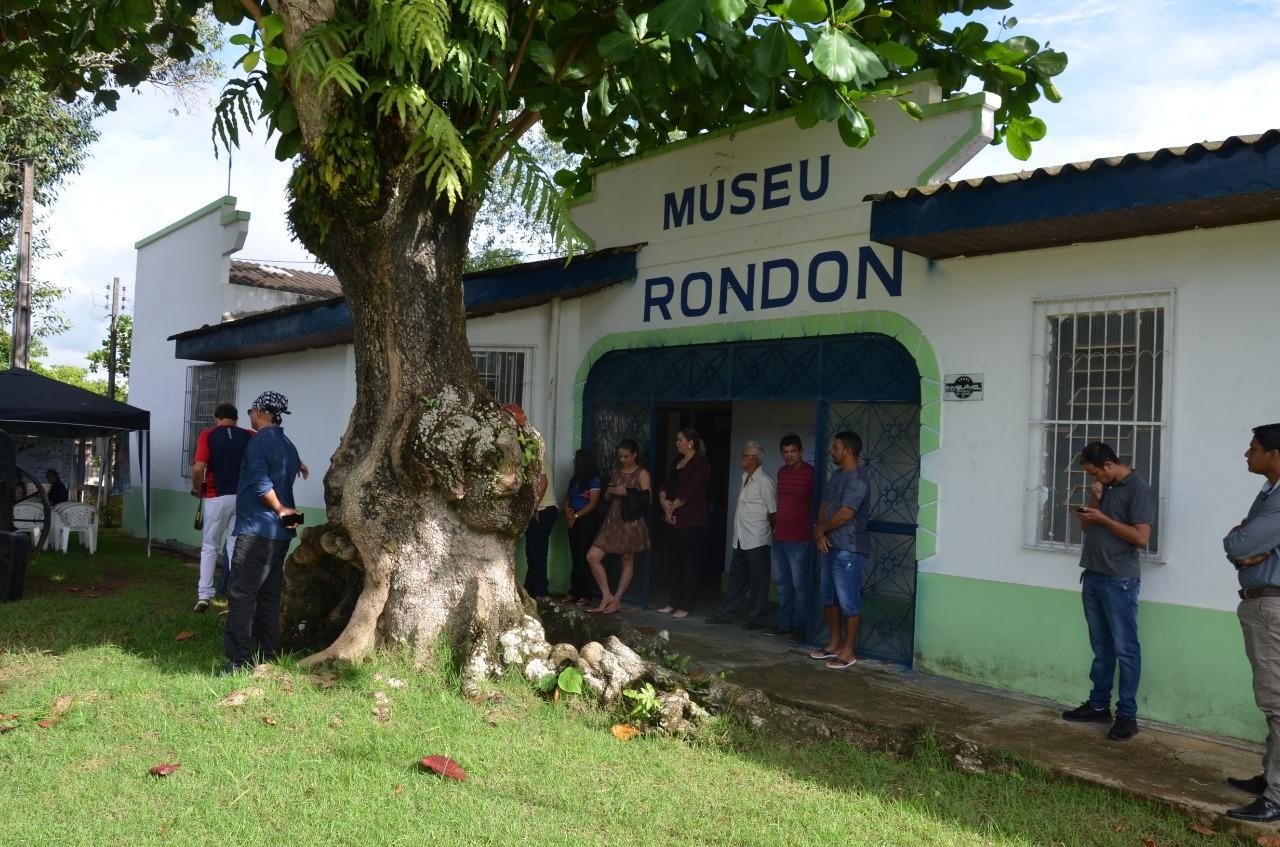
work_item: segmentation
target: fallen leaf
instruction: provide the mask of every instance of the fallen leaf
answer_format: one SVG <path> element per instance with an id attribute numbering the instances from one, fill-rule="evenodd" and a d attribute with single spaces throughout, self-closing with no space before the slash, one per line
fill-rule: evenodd
<path id="1" fill-rule="evenodd" d="M 656 633 L 656 627 L 646 625 L 638 627 L 638 629 L 642 634 L 652 635 Z"/>
<path id="2" fill-rule="evenodd" d="M 309 675 L 310 681 L 318 687 L 323 689 L 327 689 L 336 685 L 337 681 L 336 674 L 322 672 Z"/>
<path id="3" fill-rule="evenodd" d="M 270 727 L 274 727 L 277 726 L 277 720 L 267 715 L 263 715 L 259 717 L 263 724 Z"/>
<path id="4" fill-rule="evenodd" d="M 50 728 L 55 725 L 55 721 L 50 719 L 42 719 L 37 721 L 37 726 L 44 728 Z"/>
<path id="5" fill-rule="evenodd" d="M 1257 838 L 1257 844 L 1261 847 L 1280 847 L 1280 836 L 1264 835 Z"/>
<path id="6" fill-rule="evenodd" d="M 1158 844 L 1155 839 L 1151 836 L 1143 836 L 1141 839 L 1141 843 L 1146 847 L 1158 847 Z"/>
<path id="7" fill-rule="evenodd" d="M 1113 831 L 1118 834 L 1124 832 L 1125 828 L 1124 824 L 1120 823 L 1121 824 L 1117 824 L 1113 827 Z"/>
<path id="8" fill-rule="evenodd" d="M 69 695 L 62 695 L 55 699 L 51 712 L 51 717 L 58 717 L 66 713 L 70 708 L 73 702 L 73 698 Z"/>
<path id="9" fill-rule="evenodd" d="M 162 777 L 166 777 L 177 771 L 181 767 L 180 763 L 162 763 L 156 765 L 149 769 L 149 773 L 155 776 Z"/>
<path id="10" fill-rule="evenodd" d="M 0 733 L 8 732 L 17 728 L 17 724 L 0 724 Z"/>
<path id="11" fill-rule="evenodd" d="M 401 784 L 396 786 L 394 790 L 394 794 L 398 795 L 402 794 L 405 787 Z"/>
<path id="12" fill-rule="evenodd" d="M 186 630 L 178 633 L 175 638 L 175 641 L 183 641 L 188 640 L 194 637 L 196 633 L 193 631 Z"/>
<path id="13" fill-rule="evenodd" d="M 642 734 L 642 731 L 634 725 L 623 723 L 612 725 L 611 732 L 615 737 L 621 741 L 627 741 L 636 736 Z"/>
<path id="14" fill-rule="evenodd" d="M 1193 822 L 1187 822 L 1187 828 L 1191 831 L 1206 836 L 1213 837 L 1217 834 L 1213 829 Z"/>
<path id="15" fill-rule="evenodd" d="M 390 720 L 391 716 L 391 711 L 390 707 L 382 706 L 377 706 L 372 709 L 372 712 L 376 720 L 380 722 L 386 722 Z"/>
<path id="16" fill-rule="evenodd" d="M 380 705 L 386 705 L 390 703 L 389 697 L 382 690 L 377 690 L 372 693 L 373 700 Z"/>
<path id="17" fill-rule="evenodd" d="M 457 762 L 444 756 L 435 755 L 425 757 L 420 760 L 420 765 L 425 769 L 446 778 L 462 781 L 468 780 L 468 776 Z"/>

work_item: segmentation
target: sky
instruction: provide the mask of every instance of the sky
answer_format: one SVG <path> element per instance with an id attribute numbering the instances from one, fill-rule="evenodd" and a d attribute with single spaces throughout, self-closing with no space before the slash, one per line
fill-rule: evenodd
<path id="1" fill-rule="evenodd" d="M 1057 81 L 1065 100 L 1056 105 L 1041 101 L 1037 113 L 1047 121 L 1050 132 L 1024 164 L 1000 148 L 986 148 L 955 177 L 967 178 L 1259 133 L 1280 126 L 1280 0 L 1015 0 L 1013 7 L 985 19 L 1013 14 L 1019 22 L 1010 34 L 1028 35 L 1069 54 L 1069 67 Z M 285 220 L 285 188 L 290 166 L 275 161 L 264 133 L 243 137 L 229 173 L 226 152 L 216 157 L 211 137 L 213 92 L 185 105 L 160 92 L 147 91 L 122 97 L 118 111 L 100 120 L 101 138 L 81 172 L 65 184 L 55 205 L 41 212 L 52 246 L 61 253 L 34 268 L 37 275 L 68 289 L 63 304 L 73 328 L 49 340 L 46 362 L 85 365 L 84 354 L 100 345 L 108 323 L 112 277 L 119 276 L 126 291 L 126 312 L 131 304 L 137 241 L 230 192 L 252 215 L 247 242 L 236 258 L 310 269 L 311 256 L 290 238 Z"/>

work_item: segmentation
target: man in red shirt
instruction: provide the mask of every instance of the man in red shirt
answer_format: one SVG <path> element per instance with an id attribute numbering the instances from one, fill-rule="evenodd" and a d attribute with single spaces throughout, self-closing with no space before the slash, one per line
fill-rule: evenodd
<path id="1" fill-rule="evenodd" d="M 224 403 L 215 409 L 215 426 L 201 432 L 197 439 L 191 475 L 193 496 L 203 499 L 203 525 L 197 602 L 193 610 L 198 613 L 206 612 L 215 594 L 213 578 L 218 552 L 225 548 L 224 568 L 230 568 L 231 554 L 228 532 L 236 515 L 236 497 L 242 459 L 246 445 L 254 432 L 236 426 L 238 414 L 235 405 Z"/>
<path id="2" fill-rule="evenodd" d="M 777 473 L 777 511 L 773 535 L 772 574 L 777 588 L 779 603 L 777 627 L 767 634 L 788 637 L 799 644 L 808 640 L 811 593 L 814 467 L 803 460 L 801 439 L 794 433 L 781 438 L 780 447 L 784 463 Z"/>

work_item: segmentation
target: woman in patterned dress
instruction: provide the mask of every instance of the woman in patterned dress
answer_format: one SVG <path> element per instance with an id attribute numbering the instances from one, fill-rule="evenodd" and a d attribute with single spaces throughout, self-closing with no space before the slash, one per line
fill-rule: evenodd
<path id="1" fill-rule="evenodd" d="M 623 519 L 622 506 L 628 495 L 628 490 L 641 490 L 646 505 L 651 495 L 651 480 L 648 471 L 638 464 L 639 446 L 633 439 L 623 439 L 617 449 L 618 466 L 612 473 L 605 494 L 607 510 L 602 526 L 587 556 L 587 561 L 601 593 L 600 603 L 588 611 L 609 614 L 615 613 L 621 608 L 621 600 L 633 577 L 635 553 L 649 551 L 650 545 L 647 521 L 644 514 L 629 520 Z M 617 590 L 609 591 L 608 576 L 603 564 L 604 557 L 611 554 L 619 555 L 622 565 Z"/>

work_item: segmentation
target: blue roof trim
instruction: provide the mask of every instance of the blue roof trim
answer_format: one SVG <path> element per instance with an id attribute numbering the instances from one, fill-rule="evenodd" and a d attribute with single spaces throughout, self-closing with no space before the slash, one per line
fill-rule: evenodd
<path id="1" fill-rule="evenodd" d="M 1093 232 L 1080 232 L 1074 240 L 1105 240 L 1147 233 L 1120 229 L 1105 230 L 1104 222 L 1115 222 L 1120 216 L 1160 209 L 1169 219 L 1165 232 L 1208 225 L 1190 214 L 1179 221 L 1176 210 L 1230 201 L 1238 210 L 1240 218 L 1221 221 L 1230 224 L 1257 218 L 1266 211 L 1244 205 L 1266 200 L 1280 190 L 1280 132 L 1272 131 L 1257 137 L 1112 159 L 1039 170 L 1031 173 L 964 181 L 874 196 L 869 237 L 876 242 L 901 245 L 913 241 L 912 251 L 938 258 L 964 253 L 964 232 L 985 231 L 981 252 L 1002 252 L 991 239 L 1003 239 L 1006 249 L 1028 249 L 1050 245 L 1036 242 L 1042 235 L 1030 235 L 1034 226 L 1070 218 L 1094 222 Z M 932 236 L 953 242 L 951 248 L 940 244 L 934 251 L 921 241 Z"/>
<path id="2" fill-rule="evenodd" d="M 350 310 L 342 297 L 286 307 L 177 334 L 170 339 L 175 341 L 175 358 L 202 361 L 229 361 L 349 343 L 352 335 Z M 467 274 L 464 278 L 464 300 L 469 318 L 540 305 L 554 299 L 580 296 L 635 278 L 637 254 L 642 245 L 631 245 L 578 256 L 567 262 L 561 258 Z"/>

